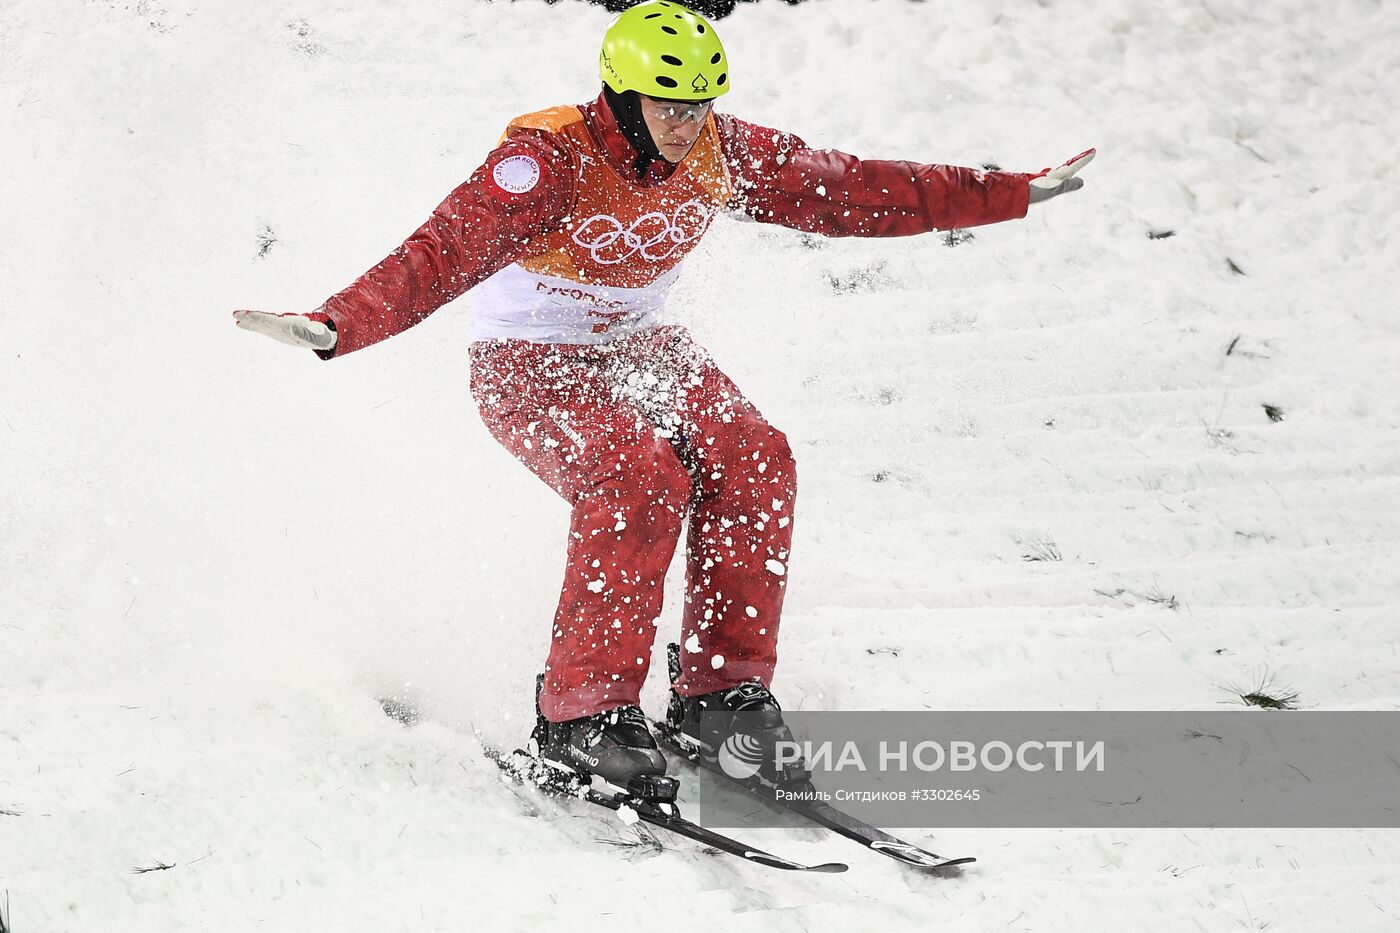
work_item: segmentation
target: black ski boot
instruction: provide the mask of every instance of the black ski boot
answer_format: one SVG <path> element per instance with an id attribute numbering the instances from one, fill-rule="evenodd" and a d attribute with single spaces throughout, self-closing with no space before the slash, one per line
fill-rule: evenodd
<path id="1" fill-rule="evenodd" d="M 696 697 L 683 697 L 673 688 L 681 673 L 679 645 L 668 644 L 668 667 L 672 684 L 666 723 L 667 731 L 680 747 L 719 763 L 730 777 L 742 781 L 754 778 L 778 786 L 801 783 L 810 779 L 810 773 L 801 762 L 777 764 L 777 743 L 794 741 L 792 734 L 784 722 L 781 707 L 767 687 L 757 682 L 747 682 Z"/>
<path id="2" fill-rule="evenodd" d="M 588 784 L 596 778 L 611 792 L 658 802 L 674 800 L 677 781 L 665 776 L 667 764 L 650 731 L 646 717 L 638 706 L 626 706 L 559 723 L 550 722 L 539 712 L 538 697 L 544 681 L 541 674 L 537 679 L 537 723 L 531 739 L 535 752 L 541 761 Z"/>

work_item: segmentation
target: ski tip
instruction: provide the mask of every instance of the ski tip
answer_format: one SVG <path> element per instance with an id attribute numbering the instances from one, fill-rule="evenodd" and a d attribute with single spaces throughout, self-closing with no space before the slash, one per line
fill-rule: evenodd
<path id="1" fill-rule="evenodd" d="M 957 869 L 964 865 L 976 862 L 978 860 L 974 857 L 959 857 L 945 860 L 939 864 L 930 867 L 929 870 L 935 872 L 950 869 Z"/>
<path id="2" fill-rule="evenodd" d="M 849 866 L 843 863 L 835 862 L 816 865 L 807 865 L 762 852 L 754 851 L 744 852 L 744 857 L 749 860 L 769 867 L 795 871 L 822 873 L 842 873 L 847 871 Z"/>
<path id="3" fill-rule="evenodd" d="M 808 867 L 806 870 L 821 873 L 842 873 L 848 870 L 848 866 L 843 863 L 836 862 L 832 863 L 825 863 L 820 865 Z"/>
<path id="4" fill-rule="evenodd" d="M 975 857 L 945 858 L 908 843 L 893 839 L 884 839 L 871 841 L 868 848 L 910 866 L 936 871 L 977 861 Z"/>

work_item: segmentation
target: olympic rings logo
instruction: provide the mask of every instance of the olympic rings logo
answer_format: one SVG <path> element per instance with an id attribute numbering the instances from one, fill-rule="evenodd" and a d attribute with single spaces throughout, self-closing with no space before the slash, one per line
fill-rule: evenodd
<path id="1" fill-rule="evenodd" d="M 691 200 L 679 205 L 671 216 L 657 210 L 644 214 L 625 229 L 616 216 L 597 214 L 582 222 L 572 236 L 574 242 L 587 250 L 596 262 L 606 265 L 616 264 L 637 255 L 653 263 L 669 258 L 683 245 L 698 239 L 706 230 L 714 212 L 697 200 Z"/>

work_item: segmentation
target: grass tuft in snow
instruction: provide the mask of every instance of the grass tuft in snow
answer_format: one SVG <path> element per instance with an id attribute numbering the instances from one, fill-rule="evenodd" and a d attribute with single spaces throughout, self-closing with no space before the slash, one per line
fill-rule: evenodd
<path id="1" fill-rule="evenodd" d="M 1243 334 L 1237 334 L 1230 341 L 1225 350 L 1225 355 L 1242 357 L 1252 359 L 1270 359 L 1269 354 L 1254 350 L 1249 350 L 1240 345 L 1243 338 Z M 1263 341 L 1264 346 L 1269 346 L 1269 341 Z"/>
<path id="2" fill-rule="evenodd" d="M 1234 442 L 1235 432 L 1220 426 L 1220 419 L 1224 413 L 1225 404 L 1223 400 L 1214 423 L 1207 422 L 1203 417 L 1202 422 L 1206 431 L 1208 446 L 1223 450 L 1233 455 L 1246 452 Z"/>
<path id="3" fill-rule="evenodd" d="M 1281 422 L 1285 420 L 1286 414 L 1280 407 L 1265 403 L 1263 409 L 1268 418 L 1273 422 Z"/>
<path id="4" fill-rule="evenodd" d="M 887 263 L 883 260 L 877 260 L 865 266 L 856 267 L 843 276 L 829 272 L 825 273 L 826 280 L 833 293 L 839 295 L 849 295 L 891 290 L 899 284 L 887 270 Z"/>
<path id="5" fill-rule="evenodd" d="M 1151 590 L 1140 594 L 1134 594 L 1145 601 L 1154 604 L 1162 606 L 1170 610 L 1175 611 L 1179 609 L 1180 605 L 1175 595 L 1164 593 L 1158 586 L 1154 585 Z"/>
<path id="6" fill-rule="evenodd" d="M 1232 455 L 1242 453 L 1242 448 L 1238 447 L 1234 440 L 1235 436 L 1234 431 L 1205 423 L 1208 446 L 1223 450 Z"/>
<path id="7" fill-rule="evenodd" d="M 315 59 L 324 55 L 327 50 L 325 46 L 315 39 L 315 32 L 305 18 L 299 18 L 286 23 L 285 27 L 293 36 L 291 47 L 292 51 L 299 55 L 309 59 Z"/>
<path id="8" fill-rule="evenodd" d="M 1299 693 L 1276 686 L 1274 673 L 1265 668 L 1254 681 L 1253 686 L 1241 686 L 1231 685 L 1225 689 L 1237 696 L 1243 705 L 1272 710 L 1298 710 Z"/>
<path id="9" fill-rule="evenodd" d="M 147 867 L 137 867 L 132 869 L 132 874 L 142 874 L 160 871 L 169 870 L 176 866 L 173 864 L 166 864 L 156 859 L 156 865 Z"/>
<path id="10" fill-rule="evenodd" d="M 871 390 L 858 393 L 858 397 L 865 403 L 878 406 L 889 406 L 904 399 L 905 395 L 902 390 L 894 386 L 878 386 Z"/>
<path id="11" fill-rule="evenodd" d="M 274 233 L 273 229 L 268 225 L 264 224 L 259 229 L 257 233 L 258 247 L 258 258 L 265 258 L 269 253 L 274 245 L 279 242 Z"/>
<path id="12" fill-rule="evenodd" d="M 1170 864 L 1162 867 L 1157 871 L 1168 873 L 1173 877 L 1179 879 L 1183 877 L 1188 873 L 1202 868 L 1204 866 L 1198 865 L 1191 866 L 1184 868 Z"/>
<path id="13" fill-rule="evenodd" d="M 1162 591 L 1159 586 L 1155 585 L 1144 593 L 1124 588 L 1108 591 L 1095 588 L 1093 592 L 1110 599 L 1117 599 L 1124 596 L 1130 596 L 1140 601 L 1162 606 L 1168 609 L 1175 611 L 1180 608 L 1180 604 L 1176 596 Z"/>
<path id="14" fill-rule="evenodd" d="M 421 720 L 422 714 L 416 703 L 405 697 L 380 697 L 378 701 L 386 716 L 397 721 L 406 726 L 413 726 Z"/>
<path id="15" fill-rule="evenodd" d="M 666 847 L 654 832 L 644 824 L 639 823 L 632 826 L 633 833 L 632 837 L 595 837 L 600 843 L 624 850 L 628 853 L 629 857 L 635 857 L 648 854 L 658 854 L 664 851 Z"/>
<path id="16" fill-rule="evenodd" d="M 1026 550 L 1021 555 L 1023 560 L 1029 562 L 1057 562 L 1062 560 L 1062 556 L 1055 542 L 1047 537 L 1034 539 L 1026 546 Z"/>

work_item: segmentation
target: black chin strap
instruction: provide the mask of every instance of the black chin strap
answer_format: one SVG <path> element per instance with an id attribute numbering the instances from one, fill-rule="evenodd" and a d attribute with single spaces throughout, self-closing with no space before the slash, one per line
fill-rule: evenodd
<path id="1" fill-rule="evenodd" d="M 644 177 L 652 162 L 660 160 L 661 156 L 647 127 L 642 113 L 638 91 L 628 91 L 618 94 L 605 84 L 603 89 L 605 98 L 623 134 L 636 150 L 638 154 L 633 166 L 640 181 Z"/>

